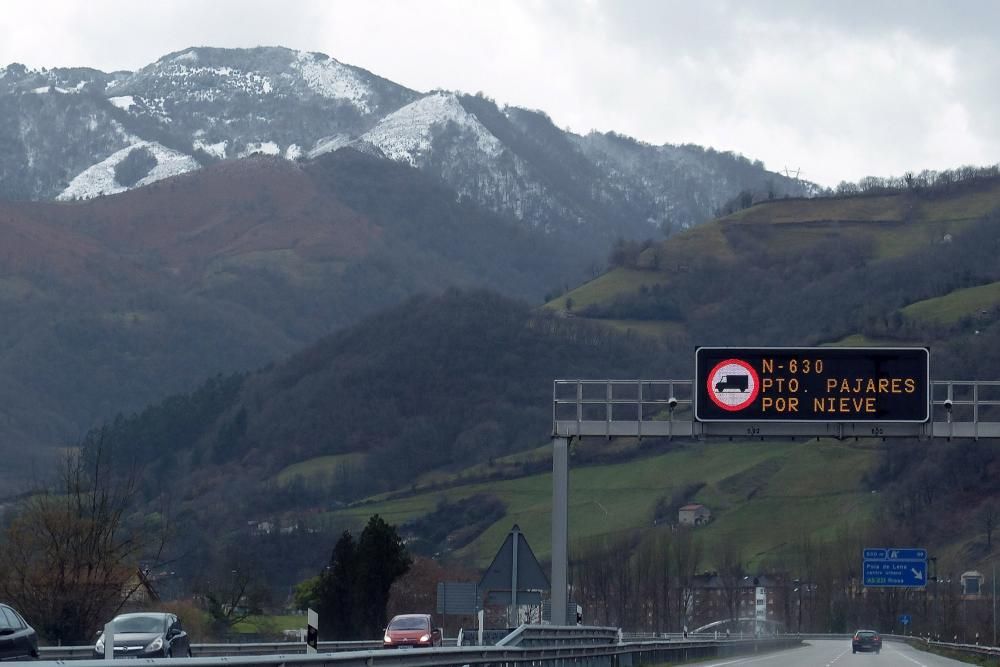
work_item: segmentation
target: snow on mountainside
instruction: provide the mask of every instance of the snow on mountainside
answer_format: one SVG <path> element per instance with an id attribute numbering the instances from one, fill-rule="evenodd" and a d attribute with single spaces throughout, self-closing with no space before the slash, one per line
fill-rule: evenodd
<path id="1" fill-rule="evenodd" d="M 169 149 L 155 142 L 138 141 L 133 144 L 116 152 L 104 160 L 94 165 L 75 177 L 66 189 L 55 198 L 59 200 L 87 199 L 102 195 L 114 194 L 129 189 L 116 180 L 115 167 L 134 150 L 140 148 L 147 148 L 156 159 L 156 164 L 145 177 L 138 180 L 137 186 L 143 186 L 167 178 L 198 169 L 198 163 L 191 157 Z"/>
<path id="2" fill-rule="evenodd" d="M 357 73 L 333 58 L 323 57 L 319 54 L 313 53 L 298 52 L 293 66 L 299 73 L 311 89 L 318 94 L 331 99 L 347 99 L 364 113 L 371 113 L 370 99 L 372 91 Z"/>
<path id="3" fill-rule="evenodd" d="M 121 105 L 129 97 L 128 113 L 138 121 L 154 120 L 160 131 L 167 131 L 189 144 L 192 140 L 215 148 L 208 154 L 218 156 L 220 144 L 225 144 L 223 158 L 246 156 L 274 144 L 279 154 L 298 155 L 302 149 L 290 149 L 291 145 L 309 146 L 324 137 L 341 133 L 356 137 L 373 126 L 384 116 L 419 97 L 417 93 L 360 69 L 340 62 L 323 54 L 297 51 L 276 47 L 263 47 L 252 49 L 192 48 L 169 56 L 109 84 L 107 89 Z"/>
<path id="4" fill-rule="evenodd" d="M 646 238 L 702 222 L 743 189 L 792 195 L 807 194 L 806 185 L 770 172 L 743 157 L 689 146 L 651 146 L 614 134 L 579 137 L 557 127 L 543 112 L 498 106 L 488 98 L 441 91 L 419 93 L 325 55 L 276 47 L 233 49 L 197 47 L 170 54 L 137 71 L 108 73 L 82 68 L 33 71 L 15 63 L 0 69 L 0 116 L 9 121 L 0 126 L 0 198 L 63 199 L 113 193 L 222 160 L 264 154 L 292 160 L 312 159 L 347 146 L 431 173 L 449 185 L 457 195 L 546 231 L 589 237 L 596 248 L 617 236 Z M 127 164 L 125 184 L 115 180 L 115 169 L 134 149 L 148 147 L 150 154 Z M 148 173 L 135 170 L 153 163 Z"/>
<path id="5" fill-rule="evenodd" d="M 466 132 L 472 141 L 470 148 L 489 157 L 496 157 L 503 149 L 503 145 L 473 116 L 464 109 L 454 94 L 438 92 L 422 98 L 389 115 L 361 137 L 380 149 L 390 159 L 406 162 L 417 167 L 421 159 L 429 154 L 436 130 L 441 130 L 449 123 L 453 123 L 462 131 Z"/>
<path id="6" fill-rule="evenodd" d="M 329 136 L 320 138 L 306 154 L 308 158 L 312 159 L 324 154 L 329 153 L 352 144 L 354 140 L 350 135 L 344 134 Z"/>

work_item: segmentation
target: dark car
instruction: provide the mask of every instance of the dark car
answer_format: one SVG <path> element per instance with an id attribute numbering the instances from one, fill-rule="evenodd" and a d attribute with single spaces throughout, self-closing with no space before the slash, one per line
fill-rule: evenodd
<path id="1" fill-rule="evenodd" d="M 114 651 L 114 658 L 191 657 L 189 637 L 182 628 L 179 619 L 174 614 L 153 612 L 121 614 L 112 620 Z M 102 632 L 94 648 L 95 656 L 103 659 L 105 652 L 105 638 Z"/>
<path id="2" fill-rule="evenodd" d="M 12 608 L 4 604 L 0 604 L 0 660 L 13 660 L 34 659 L 38 658 L 38 644 L 36 632 L 24 619 L 19 613 Z"/>
<path id="3" fill-rule="evenodd" d="M 878 633 L 873 630 L 857 630 L 852 639 L 852 652 L 856 653 L 860 651 L 872 651 L 878 654 L 882 646 L 882 641 Z"/>
<path id="4" fill-rule="evenodd" d="M 441 646 L 442 638 L 440 630 L 433 627 L 431 615 L 427 614 L 407 614 L 394 616 L 388 625 L 384 633 L 383 644 L 385 648 L 404 648 Z"/>

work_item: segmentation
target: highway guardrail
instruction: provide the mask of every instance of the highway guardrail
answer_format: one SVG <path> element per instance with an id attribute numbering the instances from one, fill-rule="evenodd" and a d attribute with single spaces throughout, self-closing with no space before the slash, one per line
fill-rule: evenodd
<path id="1" fill-rule="evenodd" d="M 207 643 L 191 645 L 192 656 L 196 658 L 242 655 L 306 654 L 306 646 L 305 642 L 256 642 L 254 643 L 233 643 L 229 644 Z M 92 658 L 94 654 L 94 644 L 82 646 L 39 647 L 40 658 L 44 660 L 75 660 Z M 382 649 L 382 640 L 365 640 L 363 641 L 331 641 L 318 643 L 318 652 L 322 653 Z"/>
<path id="2" fill-rule="evenodd" d="M 767 652 L 798 646 L 802 640 L 793 636 L 746 639 L 664 639 L 619 643 L 618 629 L 538 626 L 522 627 L 518 636 L 510 640 L 522 645 L 453 647 L 421 649 L 355 650 L 304 654 L 297 651 L 301 644 L 281 643 L 292 652 L 257 656 L 237 647 L 250 645 L 225 645 L 234 650 L 230 655 L 183 658 L 142 660 L 147 667 L 442 667 L 457 665 L 489 665 L 549 667 L 576 661 L 587 667 L 623 667 Z M 60 664 L 51 653 L 42 652 L 43 662 L 36 662 L 34 667 L 55 667 Z M 84 659 L 74 663 L 75 667 L 100 667 L 107 663 L 102 660 Z"/>

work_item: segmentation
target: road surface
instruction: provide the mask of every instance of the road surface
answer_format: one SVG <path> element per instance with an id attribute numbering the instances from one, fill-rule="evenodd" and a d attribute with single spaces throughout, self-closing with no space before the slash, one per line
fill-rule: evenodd
<path id="1" fill-rule="evenodd" d="M 838 640 L 807 640 L 802 647 L 763 655 L 724 658 L 720 658 L 710 661 L 695 663 L 704 667 L 741 667 L 745 665 L 756 667 L 942 667 L 964 665 L 968 664 L 918 650 L 900 642 L 884 641 L 880 654 L 868 653 L 852 654 L 850 639 Z"/>

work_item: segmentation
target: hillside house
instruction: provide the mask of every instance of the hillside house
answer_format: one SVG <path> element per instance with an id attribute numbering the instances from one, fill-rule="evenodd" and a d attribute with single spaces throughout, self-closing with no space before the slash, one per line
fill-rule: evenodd
<path id="1" fill-rule="evenodd" d="M 678 521 L 680 525 L 693 526 L 705 524 L 711 520 L 711 513 L 709 509 L 703 505 L 694 503 L 682 506 L 678 511 Z"/>

